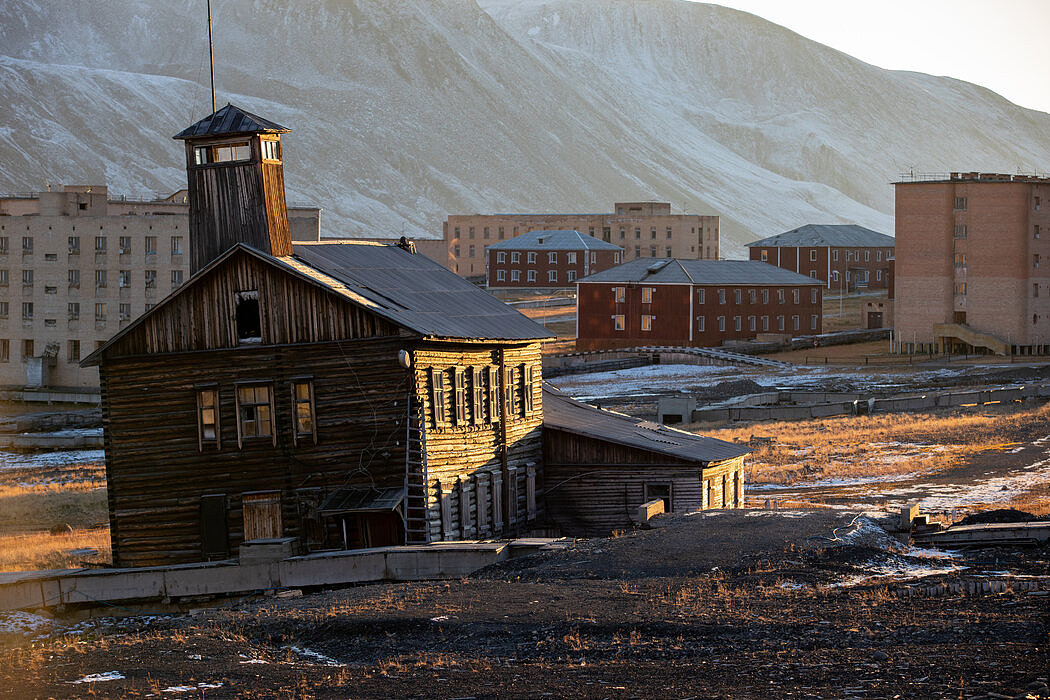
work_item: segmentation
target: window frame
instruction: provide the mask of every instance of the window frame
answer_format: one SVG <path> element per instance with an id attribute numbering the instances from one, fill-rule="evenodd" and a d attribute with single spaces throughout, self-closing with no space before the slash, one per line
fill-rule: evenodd
<path id="1" fill-rule="evenodd" d="M 305 438 L 309 438 L 316 445 L 318 441 L 317 420 L 314 381 L 312 376 L 300 376 L 290 378 L 290 391 L 292 418 L 292 427 L 293 443 L 297 445 Z M 306 405 L 309 413 L 310 431 L 300 430 L 301 423 L 299 409 L 301 405 Z M 305 400 L 299 398 L 297 389 L 301 386 L 305 386 L 308 394 Z"/>
<path id="2" fill-rule="evenodd" d="M 235 407 L 237 423 L 238 448 L 243 449 L 246 442 L 260 442 L 268 438 L 275 448 L 277 443 L 276 414 L 274 402 L 275 394 L 273 380 L 266 380 L 245 380 L 235 382 Z M 268 420 L 270 432 L 266 434 L 259 434 L 249 435 L 245 434 L 245 419 L 243 410 L 249 407 L 264 406 L 268 407 L 269 416 Z M 244 403 L 241 396 L 242 390 L 266 388 L 268 399 L 266 403 L 253 402 L 249 403 Z M 256 417 L 253 422 L 258 423 L 263 419 Z"/>
<path id="3" fill-rule="evenodd" d="M 206 446 L 210 447 L 213 443 L 216 450 L 221 451 L 220 406 L 219 388 L 217 383 L 194 385 L 196 400 L 197 426 L 198 430 L 198 451 L 203 452 Z M 211 438 L 205 437 L 205 429 L 204 412 L 208 408 L 203 401 L 205 393 L 212 394 L 213 403 L 211 409 L 213 413 L 211 425 L 215 435 Z"/>
<path id="4" fill-rule="evenodd" d="M 447 424 L 448 417 L 445 404 L 445 371 L 440 368 L 432 367 L 429 369 L 430 379 L 430 392 L 431 414 L 432 426 L 436 429 L 444 428 Z"/>

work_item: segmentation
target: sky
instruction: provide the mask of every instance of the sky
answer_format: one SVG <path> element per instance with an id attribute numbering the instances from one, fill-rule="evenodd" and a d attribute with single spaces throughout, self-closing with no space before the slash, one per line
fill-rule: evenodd
<path id="1" fill-rule="evenodd" d="M 1050 0 L 770 0 L 716 0 L 717 4 L 749 12 L 879 67 L 948 76 L 986 87 L 1021 106 L 1050 113 L 1050 71 L 1046 64 L 1050 30 Z"/>

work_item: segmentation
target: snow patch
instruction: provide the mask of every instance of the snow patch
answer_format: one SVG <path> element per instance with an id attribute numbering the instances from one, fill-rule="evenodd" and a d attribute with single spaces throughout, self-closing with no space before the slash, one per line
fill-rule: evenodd
<path id="1" fill-rule="evenodd" d="M 72 684 L 76 684 L 100 682 L 105 682 L 124 679 L 126 678 L 120 671 L 111 671 L 95 674 L 90 674 L 71 682 Z"/>

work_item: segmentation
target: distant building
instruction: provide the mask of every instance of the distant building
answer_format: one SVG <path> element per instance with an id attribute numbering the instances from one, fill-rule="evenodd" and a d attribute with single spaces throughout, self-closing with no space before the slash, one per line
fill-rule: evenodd
<path id="1" fill-rule="evenodd" d="M 727 342 L 755 339 L 761 334 L 813 334 L 822 332 L 822 282 L 756 261 L 636 260 L 579 280 L 577 302 L 577 349 L 584 350 L 646 345 L 717 346 Z"/>
<path id="2" fill-rule="evenodd" d="M 854 291 L 858 289 L 885 290 L 889 285 L 889 260 L 894 256 L 894 238 L 857 225 L 816 225 L 810 224 L 747 244 L 751 260 L 762 261 L 823 282 L 829 290 Z"/>
<path id="3" fill-rule="evenodd" d="M 492 288 L 542 288 L 572 286 L 580 278 L 612 267 L 621 263 L 622 248 L 573 230 L 532 231 L 487 247 L 487 287 Z"/>
<path id="4" fill-rule="evenodd" d="M 1048 354 L 1050 344 L 1050 177 L 968 172 L 956 172 L 945 177 L 895 182 L 896 270 L 895 347 L 902 352 L 924 352 L 980 349 L 1001 354 Z"/>
<path id="5" fill-rule="evenodd" d="M 671 204 L 664 202 L 622 202 L 615 204 L 612 213 L 576 214 L 541 213 L 535 214 L 450 215 L 444 224 L 441 240 L 418 240 L 419 251 L 463 276 L 470 277 L 486 275 L 487 246 L 536 230 L 574 230 L 622 248 L 624 261 L 639 257 L 652 258 L 716 259 L 720 256 L 719 216 L 671 213 Z"/>
<path id="6" fill-rule="evenodd" d="M 107 186 L 67 186 L 58 191 L 0 195 L 0 387 L 11 389 L 36 388 L 97 392 L 99 385 L 97 368 L 79 366 L 81 359 L 185 282 L 190 275 L 188 201 L 186 189 L 151 201 L 109 196 Z M 295 207 L 288 210 L 294 240 L 318 240 L 320 210 L 315 207 Z"/>

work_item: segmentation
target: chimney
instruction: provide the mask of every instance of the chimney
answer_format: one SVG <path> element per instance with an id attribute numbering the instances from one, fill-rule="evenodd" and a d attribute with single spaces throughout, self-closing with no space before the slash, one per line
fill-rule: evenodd
<path id="1" fill-rule="evenodd" d="M 191 275 L 196 273 L 235 244 L 243 243 L 274 256 L 292 255 L 292 247 L 284 187 L 280 134 L 289 133 L 288 129 L 229 104 L 220 110 L 185 129 L 173 138 L 185 141 L 189 203 Z"/>

